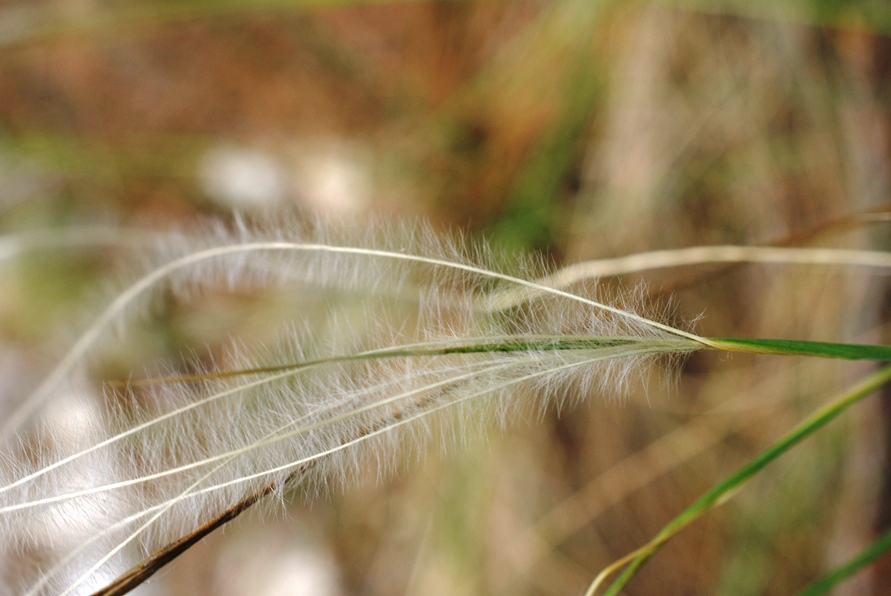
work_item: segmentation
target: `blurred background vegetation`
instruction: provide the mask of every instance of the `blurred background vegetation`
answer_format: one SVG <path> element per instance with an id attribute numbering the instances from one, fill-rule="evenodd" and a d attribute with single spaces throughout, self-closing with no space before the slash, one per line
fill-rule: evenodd
<path id="1" fill-rule="evenodd" d="M 5 1 L 0 6 L 0 233 L 91 224 L 145 228 L 186 227 L 207 217 L 278 210 L 345 220 L 368 217 L 428 219 L 442 231 L 465 230 L 505 252 L 538 251 L 558 264 L 656 249 L 698 245 L 791 242 L 797 245 L 889 249 L 887 228 L 852 214 L 888 210 L 891 118 L 891 9 L 883 2 L 785 2 L 429 1 L 401 2 L 249 0 L 153 2 L 85 0 Z M 369 478 L 307 504 L 298 499 L 273 516 L 249 515 L 207 539 L 141 591 L 146 594 L 579 594 L 603 566 L 642 544 L 685 505 L 866 370 L 865 366 L 761 357 L 696 356 L 686 362 L 677 383 L 635 386 L 627 401 L 596 395 L 586 404 L 515 424 L 445 453 L 428 453 L 394 479 Z M 888 413 L 873 399 L 767 470 L 740 497 L 685 532 L 654 558 L 627 590 L 629 594 L 787 594 L 849 556 L 891 521 L 887 452 Z M 678 320 L 694 320 L 703 335 L 787 337 L 836 341 L 888 342 L 888 278 L 826 268 L 750 266 L 662 271 L 643 275 L 653 295 L 672 296 Z M 39 252 L 0 270 L 0 389 L 8 401 L 37 380 L 82 300 L 111 271 L 111 253 Z M 152 346 L 115 355 L 134 367 L 151 355 L 219 342 L 229 329 L 211 314 L 248 328 L 243 311 L 224 303 L 171 314 Z M 844 594 L 887 593 L 891 569 L 881 564 L 845 585 Z"/>

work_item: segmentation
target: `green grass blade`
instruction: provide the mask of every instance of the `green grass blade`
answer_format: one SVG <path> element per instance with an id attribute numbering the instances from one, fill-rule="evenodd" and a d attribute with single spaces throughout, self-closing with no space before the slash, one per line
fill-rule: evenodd
<path id="1" fill-rule="evenodd" d="M 709 338 L 719 346 L 726 347 L 730 351 L 741 351 L 754 353 L 788 355 L 802 355 L 829 358 L 853 360 L 868 360 L 891 361 L 891 346 L 818 342 L 810 341 L 754 338 Z"/>
<path id="2" fill-rule="evenodd" d="M 592 336 L 517 336 L 497 338 L 478 338 L 453 345 L 425 348 L 418 346 L 409 346 L 378 350 L 312 361 L 293 362 L 265 367 L 200 374 L 140 379 L 133 379 L 112 385 L 136 385 L 163 382 L 179 382 L 215 378 L 226 378 L 244 375 L 273 373 L 322 364 L 354 360 L 408 357 L 442 356 L 452 354 L 592 350 L 639 345 L 641 353 L 676 353 L 698 349 L 682 339 L 673 338 L 598 337 Z M 731 338 L 710 338 L 716 345 L 724 347 L 730 351 L 742 351 L 754 353 L 815 356 L 853 360 L 891 360 L 891 346 L 829 343 L 791 340 Z"/>
<path id="3" fill-rule="evenodd" d="M 891 530 L 871 544 L 855 556 L 813 583 L 806 587 L 800 592 L 800 596 L 815 596 L 827 593 L 837 585 L 891 550 Z"/>
<path id="4" fill-rule="evenodd" d="M 433 343 L 408 345 L 311 360 L 306 360 L 259 367 L 212 372 L 158 377 L 132 378 L 122 381 L 111 381 L 106 384 L 115 387 L 136 386 L 160 383 L 189 382 L 211 379 L 220 379 L 251 375 L 271 374 L 341 362 L 395 358 L 418 358 L 465 354 L 583 351 L 591 351 L 621 348 L 635 348 L 630 351 L 625 351 L 623 355 L 670 354 L 689 352 L 702 347 L 684 338 L 610 337 L 584 336 L 514 336 L 469 338 L 455 343 Z"/>
<path id="5" fill-rule="evenodd" d="M 665 526 L 649 543 L 608 567 L 595 580 L 586 594 L 593 595 L 597 589 L 613 571 L 625 567 L 623 572 L 607 590 L 606 595 L 616 595 L 636 573 L 640 567 L 677 533 L 713 508 L 722 504 L 734 496 L 748 480 L 777 458 L 822 427 L 851 406 L 869 395 L 891 379 L 891 364 L 870 375 L 809 416 L 786 435 L 754 458 L 729 477 L 704 494 L 689 507 Z"/>

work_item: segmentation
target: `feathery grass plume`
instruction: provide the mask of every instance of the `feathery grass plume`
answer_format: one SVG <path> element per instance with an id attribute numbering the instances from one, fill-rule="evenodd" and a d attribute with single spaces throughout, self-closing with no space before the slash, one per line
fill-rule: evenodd
<path id="1" fill-rule="evenodd" d="M 608 306 L 589 283 L 556 290 L 526 280 L 542 276 L 542 266 L 522 261 L 515 277 L 478 248 L 469 259 L 460 242 L 444 240 L 423 226 L 372 226 L 363 231 L 283 223 L 251 226 L 238 221 L 231 231 L 220 226 L 167 244 L 165 258 L 113 299 L 26 404 L 27 415 L 67 392 L 75 392 L 76 402 L 89 404 L 82 435 L 65 437 L 46 423 L 21 434 L 20 444 L 4 456 L 0 492 L 0 532 L 6 567 L 0 569 L 1 584 L 19 594 L 84 593 L 99 589 L 154 552 L 264 497 L 280 497 L 286 487 L 298 486 L 309 496 L 331 484 L 349 483 L 370 467 L 385 475 L 431 443 L 457 443 L 475 428 L 505 423 L 523 413 L 553 405 L 568 396 L 617 395 L 647 359 L 709 347 L 710 341 L 638 315 L 633 297 L 619 307 Z M 134 307 L 162 297 L 200 306 L 220 292 L 275 292 L 287 307 L 274 342 L 236 337 L 201 361 L 165 365 L 122 389 L 108 386 L 98 400 L 71 381 L 117 329 L 126 333 L 137 315 Z M 535 299 L 503 310 L 489 308 L 489 296 L 513 287 L 536 288 Z"/>

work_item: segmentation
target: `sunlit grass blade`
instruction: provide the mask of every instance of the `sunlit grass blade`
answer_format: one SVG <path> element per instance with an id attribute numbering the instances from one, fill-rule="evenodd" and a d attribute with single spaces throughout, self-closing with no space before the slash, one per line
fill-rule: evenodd
<path id="1" fill-rule="evenodd" d="M 891 366 L 886 366 L 867 377 L 804 420 L 781 439 L 751 460 L 732 475 L 707 492 L 665 526 L 650 542 L 604 569 L 589 587 L 586 596 L 592 596 L 612 573 L 624 566 L 624 570 L 604 594 L 615 596 L 634 576 L 650 557 L 654 556 L 662 546 L 683 529 L 712 509 L 732 498 L 752 477 L 773 461 L 832 420 L 851 406 L 868 396 L 884 384 L 891 381 Z"/>
<path id="2" fill-rule="evenodd" d="M 891 548 L 891 530 L 868 546 L 855 556 L 803 589 L 799 596 L 817 596 L 828 592 L 839 584 L 887 553 Z"/>

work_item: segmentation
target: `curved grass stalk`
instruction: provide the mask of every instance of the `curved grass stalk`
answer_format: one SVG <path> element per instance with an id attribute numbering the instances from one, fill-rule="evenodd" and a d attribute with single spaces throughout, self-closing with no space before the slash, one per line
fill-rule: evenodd
<path id="1" fill-rule="evenodd" d="M 590 260 L 565 267 L 537 281 L 540 286 L 565 288 L 582 281 L 600 277 L 626 275 L 650 270 L 709 264 L 761 263 L 766 264 L 840 266 L 885 269 L 891 268 L 891 253 L 879 251 L 813 248 L 796 248 L 769 246 L 718 245 L 714 246 L 698 246 L 680 249 L 654 251 L 607 259 Z M 537 288 L 525 287 L 494 294 L 489 300 L 488 309 L 495 311 L 510 308 L 541 295 Z"/>
<path id="2" fill-rule="evenodd" d="M 780 456 L 829 422 L 856 403 L 867 397 L 891 379 L 891 364 L 870 375 L 816 411 L 779 440 L 751 460 L 732 475 L 708 491 L 669 523 L 648 543 L 605 568 L 595 579 L 585 596 L 593 596 L 611 574 L 622 568 L 623 572 L 604 593 L 609 596 L 615 596 L 631 579 L 643 564 L 676 534 L 711 510 L 730 499 L 756 474 Z"/>

